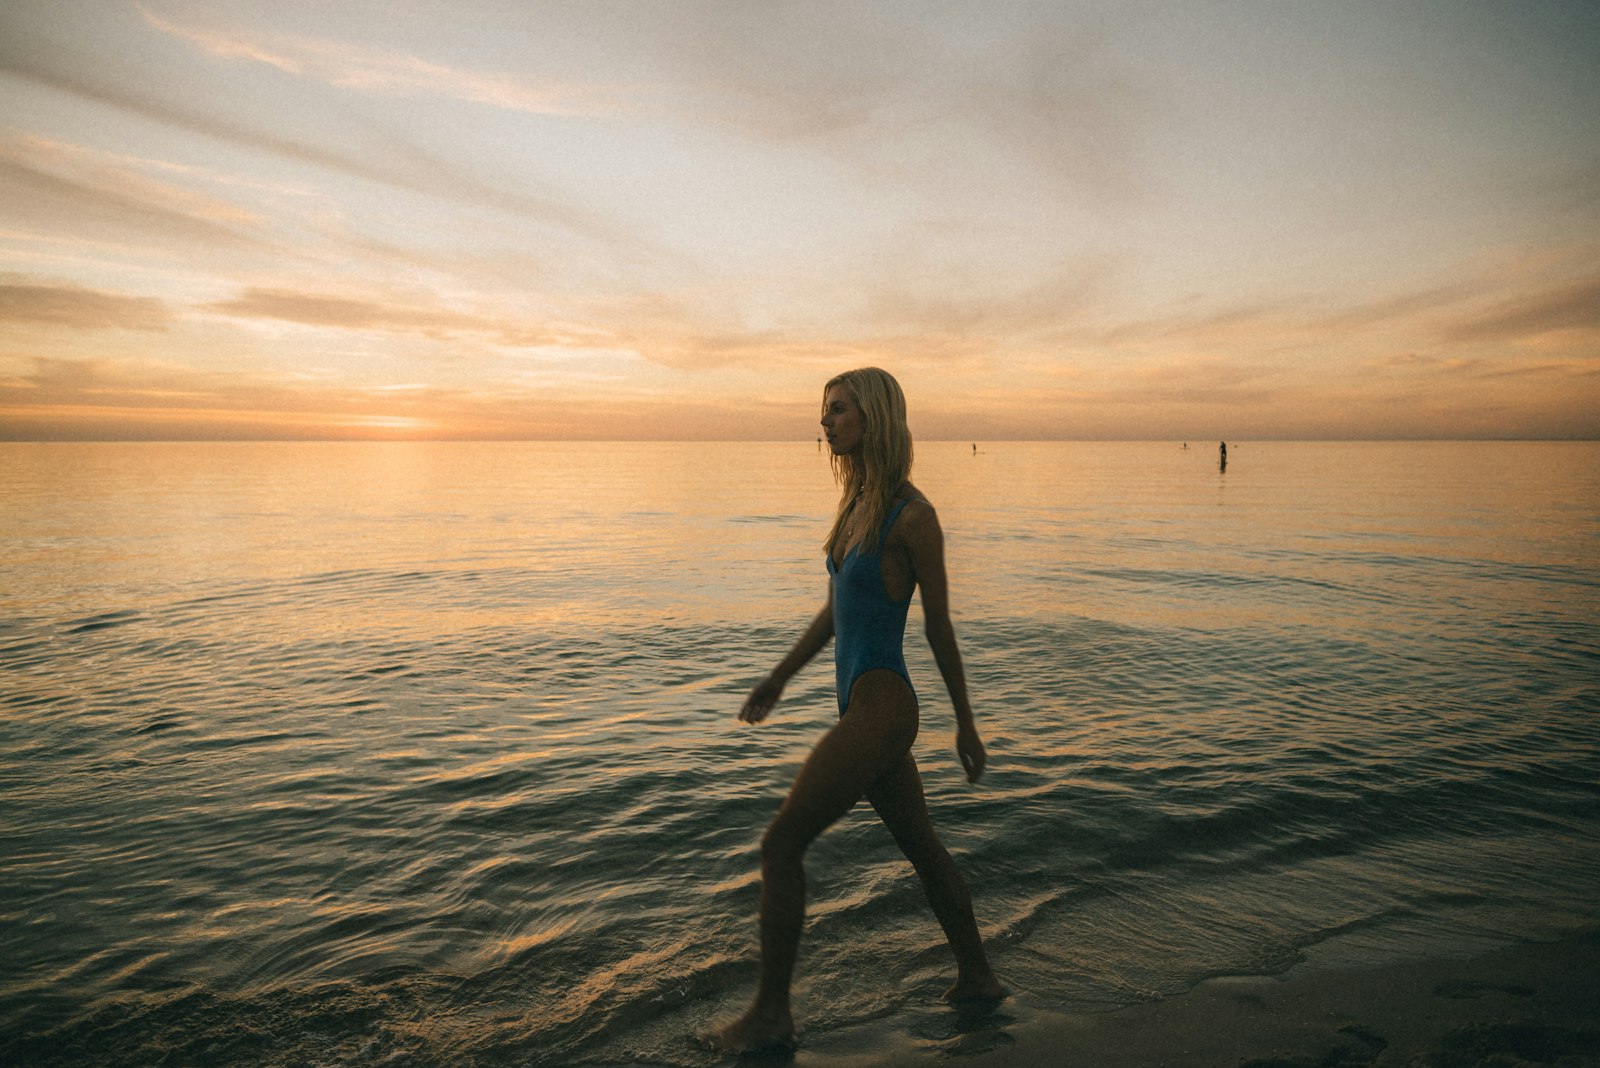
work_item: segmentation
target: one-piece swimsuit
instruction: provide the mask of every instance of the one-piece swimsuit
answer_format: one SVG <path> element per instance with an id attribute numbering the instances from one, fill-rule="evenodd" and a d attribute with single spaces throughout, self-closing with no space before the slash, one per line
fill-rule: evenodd
<path id="1" fill-rule="evenodd" d="M 869 670 L 886 669 L 894 671 L 911 685 L 903 654 L 904 631 L 910 599 L 894 600 L 885 592 L 881 556 L 891 528 L 909 498 L 892 507 L 881 529 L 876 552 L 864 552 L 859 545 L 849 549 L 836 568 L 831 552 L 827 558 L 827 570 L 831 575 L 836 669 L 836 691 L 840 715 L 844 715 L 854 683 Z"/>

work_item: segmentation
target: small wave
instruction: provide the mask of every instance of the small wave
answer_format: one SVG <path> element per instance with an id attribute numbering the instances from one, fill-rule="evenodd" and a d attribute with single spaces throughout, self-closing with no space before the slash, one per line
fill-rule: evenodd
<path id="1" fill-rule="evenodd" d="M 146 619 L 143 613 L 133 610 L 117 610 L 70 621 L 63 625 L 66 634 L 87 633 L 130 624 Z"/>

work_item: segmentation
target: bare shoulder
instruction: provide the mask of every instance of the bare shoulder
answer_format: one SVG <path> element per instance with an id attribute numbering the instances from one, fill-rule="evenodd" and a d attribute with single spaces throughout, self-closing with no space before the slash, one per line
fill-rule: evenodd
<path id="1" fill-rule="evenodd" d="M 938 517 L 934 506 L 916 487 L 908 487 L 909 497 L 895 525 L 893 540 L 902 540 L 911 545 L 939 540 L 942 536 Z"/>

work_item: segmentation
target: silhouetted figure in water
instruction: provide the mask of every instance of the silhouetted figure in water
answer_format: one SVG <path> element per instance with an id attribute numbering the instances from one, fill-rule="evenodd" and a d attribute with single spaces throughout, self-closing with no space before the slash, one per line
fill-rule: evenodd
<path id="1" fill-rule="evenodd" d="M 972 451 L 975 456 L 978 451 L 977 445 L 974 442 L 972 445 Z"/>
<path id="2" fill-rule="evenodd" d="M 722 1050 L 751 1050 L 792 1041 L 790 985 L 804 918 L 805 878 L 802 859 L 810 843 L 865 796 L 911 862 L 957 960 L 957 980 L 944 996 L 953 1001 L 993 1001 L 1005 995 L 988 962 L 964 880 L 930 821 L 912 748 L 919 726 L 919 705 L 906 670 L 902 649 L 907 605 L 919 587 L 928 638 L 953 706 L 957 725 L 955 746 L 970 782 L 978 781 L 987 759 L 969 704 L 962 663 L 950 618 L 942 533 L 934 508 L 908 480 L 913 452 L 902 393 L 894 379 L 881 369 L 867 368 L 840 374 L 826 385 L 822 418 L 842 494 L 826 547 L 830 584 L 827 602 L 779 665 L 749 693 L 738 717 L 751 725 L 766 719 L 790 678 L 831 640 L 835 642 L 837 721 L 817 743 L 797 775 L 783 804 L 764 834 L 761 847 L 760 976 L 754 1003 L 744 1015 L 699 1037 Z"/>
<path id="3" fill-rule="evenodd" d="M 1219 469 L 1225 472 L 1228 460 L 1227 451 L 1227 446 L 1225 441 L 1220 443 L 1219 462 Z"/>

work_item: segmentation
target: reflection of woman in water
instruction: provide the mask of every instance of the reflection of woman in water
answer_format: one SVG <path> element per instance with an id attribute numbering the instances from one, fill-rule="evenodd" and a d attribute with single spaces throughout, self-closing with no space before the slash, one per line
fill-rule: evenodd
<path id="1" fill-rule="evenodd" d="M 801 859 L 811 841 L 865 796 L 916 870 L 957 960 L 957 980 L 945 996 L 952 1000 L 990 1000 L 1004 995 L 985 954 L 964 880 L 931 824 L 911 747 L 918 731 L 918 705 L 901 652 L 906 613 L 914 588 L 920 587 L 927 636 L 953 704 L 957 723 L 956 748 L 970 782 L 977 782 L 987 759 L 967 698 L 963 669 L 948 609 L 942 534 L 934 508 L 907 479 L 913 457 L 903 394 L 893 377 L 874 367 L 839 374 L 825 388 L 822 418 L 842 496 L 825 548 L 830 582 L 827 602 L 780 664 L 751 691 L 738 716 L 746 723 L 761 723 L 778 700 L 788 679 L 834 638 L 839 720 L 813 748 L 761 842 L 760 967 L 756 1001 L 744 1015 L 703 1037 L 723 1049 L 750 1049 L 791 1040 L 790 986 L 804 915 L 805 878 Z"/>

